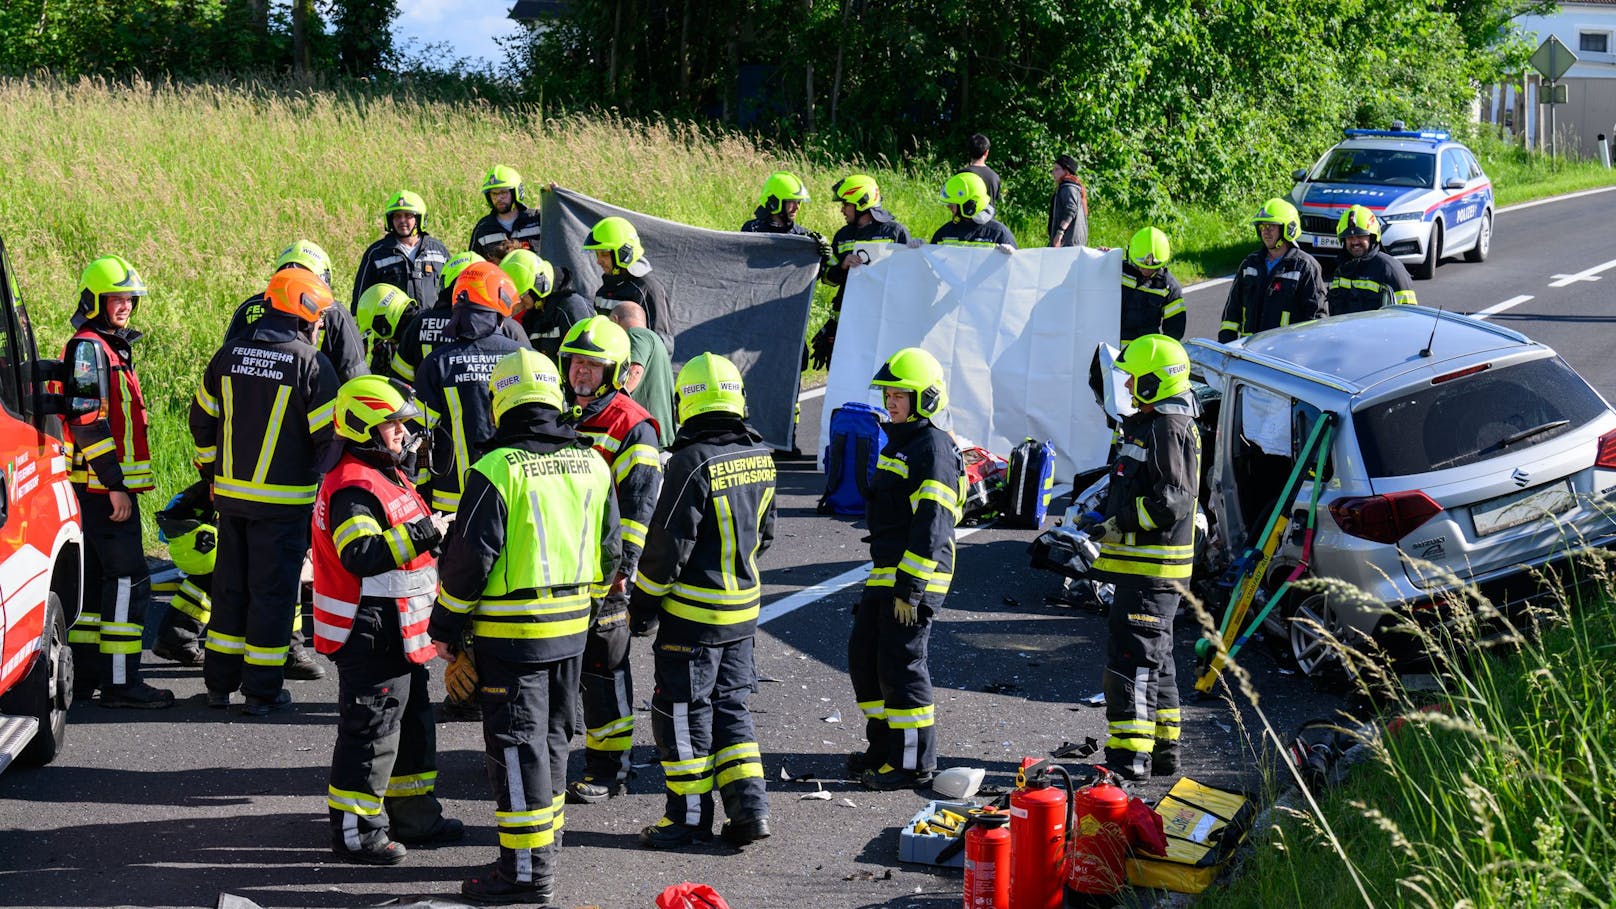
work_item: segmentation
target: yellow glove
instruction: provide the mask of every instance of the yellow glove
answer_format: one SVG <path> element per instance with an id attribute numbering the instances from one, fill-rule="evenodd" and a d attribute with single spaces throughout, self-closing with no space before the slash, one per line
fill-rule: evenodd
<path id="1" fill-rule="evenodd" d="M 448 694 L 453 699 L 464 702 L 472 700 L 478 688 L 479 678 L 472 652 L 468 649 L 462 649 L 449 663 L 445 671 L 445 683 Z"/>
<path id="2" fill-rule="evenodd" d="M 899 624 L 909 627 L 917 625 L 919 621 L 919 611 L 918 607 L 899 598 L 894 598 L 894 615 Z"/>

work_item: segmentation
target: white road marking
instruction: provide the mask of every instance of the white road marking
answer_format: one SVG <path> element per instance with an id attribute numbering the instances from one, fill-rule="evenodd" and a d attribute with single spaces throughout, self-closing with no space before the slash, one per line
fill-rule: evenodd
<path id="1" fill-rule="evenodd" d="M 1578 273 L 1568 274 L 1557 274 L 1553 276 L 1554 280 L 1550 282 L 1549 287 L 1556 288 L 1564 287 L 1576 282 L 1591 282 L 1599 280 L 1599 274 L 1612 268 L 1616 268 L 1616 260 L 1611 260 Z"/>
<path id="2" fill-rule="evenodd" d="M 1533 299 L 1534 295 L 1520 295 L 1472 314 L 1472 318 L 1484 320 L 1491 316 L 1509 309 Z"/>
<path id="3" fill-rule="evenodd" d="M 798 399 L 798 403 L 822 397 L 826 394 L 827 386 L 822 385 L 817 387 L 806 390 L 800 393 Z"/>
<path id="4" fill-rule="evenodd" d="M 853 585 L 861 583 L 867 578 L 873 566 L 869 561 L 860 566 L 796 592 L 766 605 L 761 609 L 757 623 L 760 626 L 840 592 Z M 1050 496 L 1052 501 L 1071 491 L 1071 487 L 1065 483 L 1052 489 Z M 956 541 L 961 540 L 985 528 L 981 525 L 956 532 Z"/>
<path id="5" fill-rule="evenodd" d="M 1608 186 L 1565 194 L 1526 202 L 1518 203 L 1496 209 L 1496 213 L 1502 213 L 1523 210 L 1542 205 L 1599 194 L 1616 190 L 1616 186 Z"/>
<path id="6" fill-rule="evenodd" d="M 1210 279 L 1185 287 L 1181 288 L 1182 293 L 1186 294 L 1200 290 L 1224 285 L 1232 282 L 1232 275 L 1218 278 Z"/>

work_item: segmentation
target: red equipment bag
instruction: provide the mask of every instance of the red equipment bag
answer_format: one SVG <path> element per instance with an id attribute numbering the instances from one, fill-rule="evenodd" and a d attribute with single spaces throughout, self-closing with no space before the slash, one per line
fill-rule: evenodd
<path id="1" fill-rule="evenodd" d="M 984 520 L 992 519 L 1003 507 L 1004 492 L 1008 461 L 981 447 L 970 447 L 961 452 L 965 466 L 966 492 L 962 506 L 962 518 Z"/>
<path id="2" fill-rule="evenodd" d="M 710 885 L 685 882 L 667 888 L 655 899 L 656 909 L 730 909 L 729 905 Z"/>

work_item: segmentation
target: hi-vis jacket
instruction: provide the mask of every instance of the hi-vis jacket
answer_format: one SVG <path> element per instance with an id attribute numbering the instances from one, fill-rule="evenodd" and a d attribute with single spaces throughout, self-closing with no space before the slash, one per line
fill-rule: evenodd
<path id="1" fill-rule="evenodd" d="M 1125 260 L 1122 266 L 1120 340 L 1124 343 L 1147 334 L 1160 333 L 1181 340 L 1185 333 L 1187 317 L 1180 284 L 1167 268 L 1159 268 L 1148 280 L 1130 263 Z"/>
<path id="2" fill-rule="evenodd" d="M 316 337 L 316 346 L 331 362 L 337 373 L 339 385 L 347 380 L 370 372 L 365 361 L 364 344 L 354 317 L 345 307 L 333 306 L 323 313 L 322 326 Z M 270 311 L 265 294 L 259 293 L 247 299 L 237 308 L 225 333 L 225 341 L 238 340 L 248 336 L 264 314 Z"/>
<path id="3" fill-rule="evenodd" d="M 662 472 L 657 421 L 625 392 L 615 391 L 592 401 L 589 405 L 568 418 L 580 434 L 586 437 L 611 468 L 622 530 L 622 558 L 617 568 L 626 576 L 631 576 L 639 562 L 662 483 Z"/>
<path id="4" fill-rule="evenodd" d="M 399 379 L 413 385 L 416 380 L 416 372 L 429 354 L 436 348 L 457 341 L 449 327 L 453 313 L 452 298 L 447 290 L 435 298 L 438 302 L 430 309 L 420 311 L 398 332 L 398 343 L 390 364 L 390 372 Z M 530 346 L 525 331 L 513 319 L 503 319 L 497 332 L 524 347 Z"/>
<path id="5" fill-rule="evenodd" d="M 718 645 L 745 639 L 755 632 L 762 593 L 756 557 L 769 548 L 774 535 L 776 471 L 771 453 L 755 430 L 737 418 L 699 415 L 683 425 L 672 446 L 664 492 L 658 500 L 629 605 L 631 617 L 641 624 L 661 614 L 660 640 L 690 646 Z"/>
<path id="6" fill-rule="evenodd" d="M 1328 315 L 1322 271 L 1316 259 L 1297 247 L 1290 246 L 1270 270 L 1267 265 L 1267 251 L 1260 249 L 1244 259 L 1236 273 L 1224 309 L 1218 340 L 1224 342 L 1274 328 L 1305 322 Z"/>
<path id="7" fill-rule="evenodd" d="M 441 285 L 441 273 L 450 256 L 444 244 L 423 230 L 412 256 L 398 241 L 398 237 L 390 232 L 366 248 L 358 267 L 349 308 L 356 307 L 364 291 L 375 284 L 384 283 L 396 286 L 422 305 L 436 298 Z"/>
<path id="8" fill-rule="evenodd" d="M 924 418 L 887 426 L 888 442 L 879 455 L 876 473 L 870 484 L 867 514 L 873 568 L 867 588 L 892 588 L 894 597 L 915 605 L 939 606 L 951 585 L 955 554 L 954 529 L 960 519 L 965 482 L 962 456 L 951 437 Z"/>
<path id="9" fill-rule="evenodd" d="M 481 218 L 474 226 L 466 248 L 490 261 L 496 261 L 495 254 L 498 247 L 507 240 L 515 240 L 537 252 L 540 240 L 541 228 L 540 211 L 516 203 L 513 209 L 516 215 L 511 227 L 508 231 L 492 210 Z"/>
<path id="10" fill-rule="evenodd" d="M 968 246 L 993 246 L 1004 244 L 1013 247 L 1017 245 L 1013 235 L 1009 229 L 996 220 L 991 220 L 984 224 L 978 224 L 967 218 L 954 217 L 935 231 L 930 241 L 934 245 Z"/>
<path id="11" fill-rule="evenodd" d="M 1155 584 L 1178 582 L 1187 585 L 1194 563 L 1194 524 L 1200 481 L 1200 436 L 1194 421 L 1200 410 L 1191 393 L 1157 402 L 1153 413 L 1138 413 L 1121 423 L 1121 445 L 1111 471 L 1110 486 L 1102 512 L 1105 517 L 1116 517 L 1125 535 L 1122 540 L 1103 543 L 1093 569 L 1118 583 Z"/>
<path id="12" fill-rule="evenodd" d="M 839 314 L 845 290 L 846 271 L 838 267 L 845 256 L 853 252 L 859 243 L 888 243 L 907 244 L 911 236 L 904 225 L 883 209 L 878 207 L 872 210 L 876 218 L 863 226 L 845 225 L 835 233 L 832 239 L 833 267 L 826 269 L 820 277 L 824 282 L 839 287 L 832 301 L 832 311 Z"/>
<path id="13" fill-rule="evenodd" d="M 493 434 L 492 397 L 489 382 L 496 365 L 505 356 L 522 345 L 496 331 L 502 318 L 494 311 L 472 306 L 457 314 L 453 329 L 459 337 L 455 342 L 436 348 L 421 364 L 413 386 L 425 411 L 430 437 L 432 473 L 427 481 L 432 509 L 453 514 L 459 506 L 464 475 L 483 452 L 483 446 Z"/>
<path id="14" fill-rule="evenodd" d="M 133 366 L 131 344 L 142 335 L 130 329 L 104 333 L 86 322 L 70 339 L 69 343 L 92 343 L 98 346 L 110 370 L 109 394 L 100 411 L 66 421 L 64 431 L 70 464 L 70 481 L 82 490 L 98 493 L 113 491 L 140 493 L 154 488 L 148 438 L 148 416 L 138 377 Z"/>
<path id="15" fill-rule="evenodd" d="M 469 622 L 477 650 L 511 662 L 555 662 L 582 654 L 591 614 L 591 598 L 605 596 L 615 575 L 620 546 L 617 509 L 609 469 L 599 455 L 569 428 L 556 423 L 557 411 L 537 405 L 520 405 L 506 414 L 488 452 L 468 473 L 462 507 L 440 563 L 440 589 L 428 631 L 433 640 L 455 642 Z"/>
<path id="16" fill-rule="evenodd" d="M 1329 314 L 1341 315 L 1378 309 L 1388 305 L 1400 304 L 1415 305 L 1417 301 L 1411 277 L 1403 264 L 1377 247 L 1359 259 L 1344 255 L 1337 260 L 1335 274 L 1328 286 L 1327 299 Z"/>
<path id="17" fill-rule="evenodd" d="M 312 530 L 315 647 L 320 653 L 334 654 L 349 638 L 356 616 L 362 611 L 398 610 L 405 658 L 414 663 L 426 663 L 436 655 L 426 630 L 437 587 L 437 573 L 431 549 L 440 541 L 425 504 L 401 471 L 393 468 L 386 473 L 349 453 L 345 454 L 323 480 L 314 510 Z"/>
<path id="18" fill-rule="evenodd" d="M 330 362 L 307 341 L 290 316 L 274 313 L 265 316 L 248 339 L 228 342 L 212 357 L 191 405 L 189 420 L 199 471 L 212 482 L 215 506 L 220 513 L 248 517 L 284 517 L 306 512 L 316 499 L 320 463 L 333 437 L 333 405 L 337 386 L 336 373 Z"/>

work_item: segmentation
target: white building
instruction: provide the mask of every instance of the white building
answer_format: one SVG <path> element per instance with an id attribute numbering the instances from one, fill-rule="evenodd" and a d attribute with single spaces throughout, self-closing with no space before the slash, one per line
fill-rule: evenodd
<path id="1" fill-rule="evenodd" d="M 1553 14 L 1521 17 L 1516 20 L 1535 47 L 1553 34 L 1579 58 L 1560 82 L 1568 87 L 1568 103 L 1554 107 L 1555 132 L 1560 142 L 1557 152 L 1598 158 L 1597 135 L 1616 136 L 1616 0 L 1580 0 L 1576 2 L 1561 2 Z M 1510 123 L 1517 133 L 1524 129 L 1530 144 L 1547 137 L 1548 108 L 1537 103 L 1537 84 L 1528 84 L 1524 105 L 1517 105 L 1514 87 L 1503 97 L 1494 92 L 1492 121 Z M 1514 123 L 1513 110 L 1524 112 L 1525 123 Z"/>

